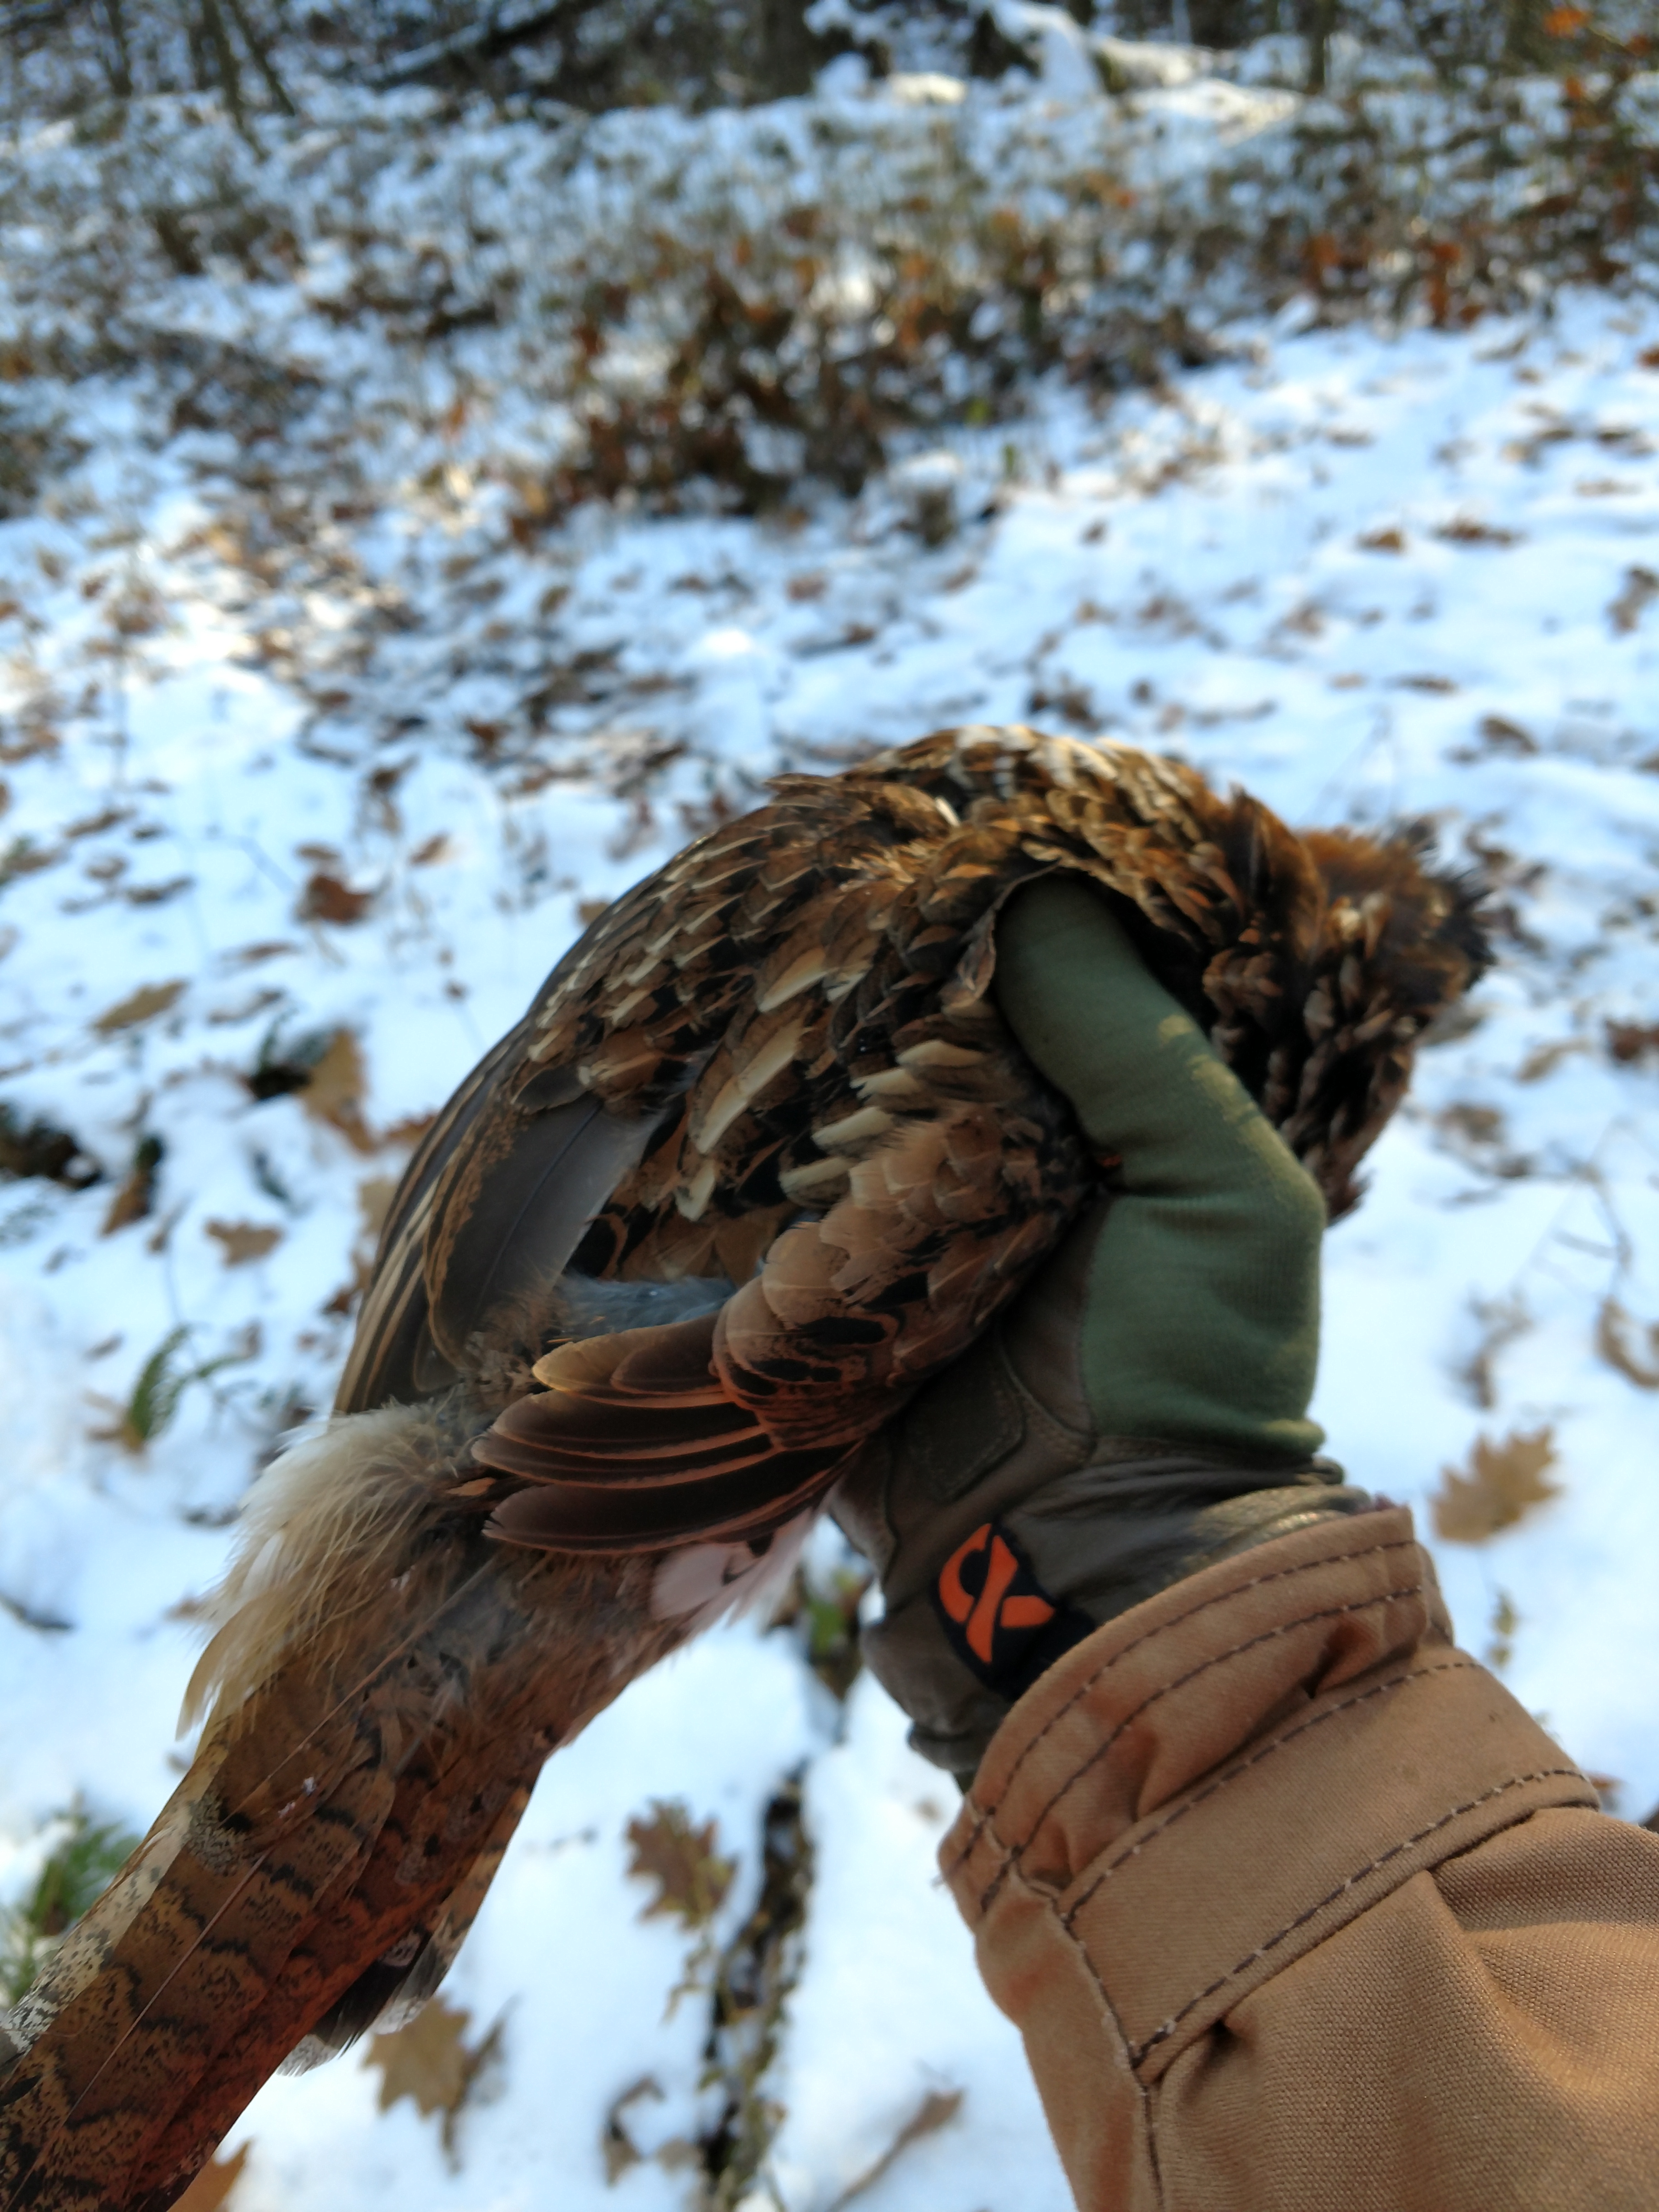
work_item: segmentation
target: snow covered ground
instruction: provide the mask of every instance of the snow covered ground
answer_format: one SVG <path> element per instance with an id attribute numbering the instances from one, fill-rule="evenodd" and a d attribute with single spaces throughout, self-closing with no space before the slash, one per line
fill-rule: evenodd
<path id="1" fill-rule="evenodd" d="M 602 902 L 783 768 L 826 769 L 949 722 L 1015 720 L 1170 750 L 1304 822 L 1426 816 L 1498 882 L 1500 965 L 1422 1067 L 1359 1212 L 1331 1236 L 1320 1416 L 1354 1478 L 1419 1507 L 1477 1443 L 1548 1431 L 1559 1494 L 1486 1542 L 1437 1547 L 1461 1632 L 1633 1815 L 1659 1799 L 1659 1742 L 1646 1704 L 1659 1664 L 1659 310 L 1586 293 L 1532 320 L 1396 337 L 1261 324 L 1224 363 L 1096 410 L 1071 392 L 1039 392 L 1021 423 L 962 432 L 847 500 L 805 500 L 769 520 L 582 509 L 562 527 L 527 534 L 459 457 L 342 510 L 298 579 L 268 528 L 283 486 L 279 435 L 264 508 L 227 471 L 224 428 L 155 439 L 119 385 L 87 384 L 73 429 L 88 450 L 46 507 L 0 523 L 0 1097 L 70 1133 L 102 1179 L 0 1182 L 0 1895 L 21 1893 L 50 1818 L 72 1801 L 142 1827 L 177 1775 L 172 1720 L 194 1656 L 191 1606 L 225 1560 L 236 1503 L 285 1426 L 328 1401 L 377 1217 L 415 1133 Z M 234 2212 L 356 2204 L 647 2212 L 695 2201 L 684 2148 L 718 2117 L 705 1989 L 669 2002 L 696 1945 L 628 1872 L 627 1822 L 656 1800 L 681 1800 L 739 1867 L 714 1933 L 728 1941 L 756 1902 L 765 1808 L 799 1769 L 815 1857 L 801 1968 L 766 2089 L 783 2114 L 751 2203 L 827 2212 L 925 2109 L 935 2118 L 858 2199 L 873 2212 L 1062 2212 L 1068 2200 L 1013 2033 L 988 2004 L 931 1865 L 951 1786 L 904 1749 L 901 1719 L 866 1677 L 841 1706 L 805 1665 L 798 1629 L 715 1634 L 638 1686 L 552 1765 L 444 1996 L 501 2039 L 445 2155 L 436 2117 L 376 2106 L 380 2076 L 355 2058 L 266 2089 L 237 2129 Z M 328 397 L 339 416 L 371 365 L 347 349 Z"/>

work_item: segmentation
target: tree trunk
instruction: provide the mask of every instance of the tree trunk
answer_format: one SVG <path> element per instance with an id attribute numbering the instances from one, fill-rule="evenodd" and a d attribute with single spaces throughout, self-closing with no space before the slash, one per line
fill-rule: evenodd
<path id="1" fill-rule="evenodd" d="M 1314 94 L 1323 93 L 1328 82 L 1330 39 L 1336 24 L 1337 0 L 1304 0 L 1304 23 L 1307 48 L 1307 90 Z"/>
<path id="2" fill-rule="evenodd" d="M 281 113 L 294 116 L 296 109 L 270 58 L 268 46 L 255 33 L 239 0 L 225 0 L 255 66 L 264 81 L 272 101 Z"/>
<path id="3" fill-rule="evenodd" d="M 764 93 L 770 97 L 793 96 L 811 91 L 817 70 L 828 58 L 828 51 L 805 23 L 805 12 L 811 0 L 759 0 L 760 78 Z"/>
<path id="4" fill-rule="evenodd" d="M 103 0 L 103 10 L 108 33 L 105 68 L 112 94 L 118 99 L 129 99 L 132 92 L 131 58 L 125 27 L 124 0 Z"/>

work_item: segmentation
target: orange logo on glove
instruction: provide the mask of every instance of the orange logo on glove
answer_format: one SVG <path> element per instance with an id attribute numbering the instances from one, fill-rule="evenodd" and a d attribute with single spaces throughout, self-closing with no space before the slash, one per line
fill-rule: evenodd
<path id="1" fill-rule="evenodd" d="M 982 1674 L 996 1672 L 1011 1641 L 1022 1650 L 1031 1634 L 1048 1625 L 1057 1609 L 1042 1591 L 1030 1566 L 995 1523 L 988 1522 L 975 1531 L 949 1559 L 937 1577 L 936 1597 L 942 1613 L 961 1633 L 960 1640 Z"/>

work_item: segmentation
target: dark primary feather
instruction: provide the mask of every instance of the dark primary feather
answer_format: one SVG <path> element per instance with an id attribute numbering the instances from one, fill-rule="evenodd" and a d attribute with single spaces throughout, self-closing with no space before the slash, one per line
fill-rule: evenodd
<path id="1" fill-rule="evenodd" d="M 1405 1087 L 1416 1038 L 1486 960 L 1470 888 L 1427 866 L 1419 839 L 1293 833 L 1248 795 L 1218 796 L 1193 770 L 1132 750 L 972 728 L 945 732 L 830 779 L 781 778 L 770 804 L 696 842 L 602 915 L 433 1124 L 393 1201 L 331 1430 L 261 1479 L 202 1675 L 211 1712 L 193 1765 L 129 1868 L 70 1938 L 11 2026 L 17 2057 L 0 2075 L 0 2212 L 164 2212 L 264 2078 L 291 2053 L 319 2054 L 434 1989 L 471 1920 L 545 1756 L 697 1625 L 661 1599 L 687 1543 L 723 1537 L 744 1560 L 821 1498 L 848 1452 L 981 1333 L 1050 1249 L 1106 1170 L 1015 1046 L 990 997 L 997 912 L 1024 881 L 1060 869 L 1097 883 L 1340 1210 L 1353 1201 L 1355 1169 Z"/>

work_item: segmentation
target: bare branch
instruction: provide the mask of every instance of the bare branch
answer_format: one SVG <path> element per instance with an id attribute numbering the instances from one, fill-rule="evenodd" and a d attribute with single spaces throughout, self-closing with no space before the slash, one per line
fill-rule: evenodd
<path id="1" fill-rule="evenodd" d="M 270 58 L 268 46 L 257 35 L 250 23 L 240 0 L 225 0 L 255 66 L 264 81 L 273 103 L 280 112 L 294 117 L 297 110 Z"/>
<path id="2" fill-rule="evenodd" d="M 236 129 L 246 135 L 246 125 L 242 102 L 240 70 L 217 0 L 198 0 L 201 27 L 212 49 L 222 89 Z"/>
<path id="3" fill-rule="evenodd" d="M 515 11 L 506 9 L 493 11 L 486 19 L 414 50 L 368 79 L 372 89 L 388 89 L 417 82 L 455 65 L 468 66 L 493 58 L 518 44 L 587 12 L 599 0 L 556 0 L 556 3 Z"/>
<path id="4" fill-rule="evenodd" d="M 0 38 L 9 37 L 24 30 L 44 27 L 65 19 L 74 11 L 78 0 L 36 0 L 36 4 L 16 7 L 0 21 Z"/>
<path id="5" fill-rule="evenodd" d="M 131 98 L 132 91 L 131 58 L 125 27 L 124 0 L 102 0 L 102 9 L 109 34 L 111 59 L 106 70 L 112 91 L 118 99 Z"/>

